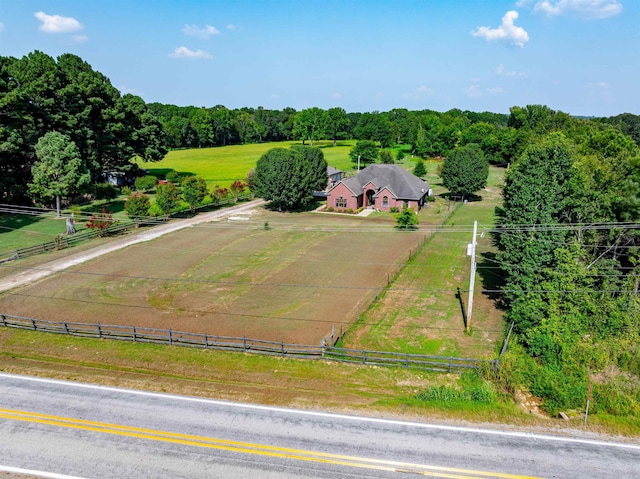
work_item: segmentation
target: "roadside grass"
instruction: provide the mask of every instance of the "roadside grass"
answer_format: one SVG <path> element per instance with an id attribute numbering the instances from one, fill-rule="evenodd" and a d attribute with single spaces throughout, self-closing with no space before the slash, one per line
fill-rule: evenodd
<path id="1" fill-rule="evenodd" d="M 580 419 L 568 421 L 533 415 L 516 405 L 510 398 L 499 395 L 491 403 L 472 400 L 420 400 L 421 392 L 439 388 L 462 389 L 470 384 L 462 375 L 432 373 L 411 369 L 375 367 L 316 360 L 303 360 L 135 343 L 81 338 L 44 333 L 0 328 L 0 371 L 167 393 L 306 409 L 414 420 L 427 420 L 441 422 L 491 424 L 492 428 L 511 430 L 522 427 L 529 431 L 568 431 L 640 437 L 640 424 L 593 414 L 586 427 Z"/>
<path id="2" fill-rule="evenodd" d="M 137 162 L 140 167 L 149 170 L 149 174 L 163 178 L 171 171 L 177 171 L 185 176 L 194 175 L 204 178 L 210 188 L 215 185 L 227 187 L 236 180 L 244 180 L 251 169 L 255 167 L 258 160 L 264 153 L 273 148 L 288 148 L 292 145 L 301 145 L 300 141 L 294 142 L 278 142 L 228 146 L 208 148 L 170 151 L 163 160 L 156 162 Z M 352 170 L 353 166 L 348 154 L 355 143 L 353 140 L 342 140 L 334 147 L 332 142 L 326 141 L 314 142 L 314 146 L 321 147 L 328 165 L 344 170 Z"/>
<path id="3" fill-rule="evenodd" d="M 467 308 L 469 260 L 466 254 L 466 246 L 471 240 L 471 230 L 474 219 L 485 227 L 492 226 L 494 219 L 494 208 L 499 202 L 499 188 L 505 171 L 492 167 L 487 188 L 480 193 L 481 201 L 472 201 L 467 204 L 451 203 L 452 213 L 441 230 L 430 237 L 426 244 L 405 266 L 383 295 L 364 312 L 356 323 L 347 331 L 341 343 L 348 348 L 398 351 L 408 353 L 485 358 L 496 356 L 504 334 L 502 315 L 491 298 L 479 292 L 490 277 L 486 276 L 477 281 L 470 335 L 465 333 L 464 312 Z M 489 237 L 478 238 L 478 258 L 494 250 Z M 443 210 L 448 201 L 440 196 L 429 208 L 435 211 L 439 207 Z M 429 161 L 429 174 L 434 174 L 436 165 Z M 438 183 L 434 183 L 434 189 L 442 187 Z"/>

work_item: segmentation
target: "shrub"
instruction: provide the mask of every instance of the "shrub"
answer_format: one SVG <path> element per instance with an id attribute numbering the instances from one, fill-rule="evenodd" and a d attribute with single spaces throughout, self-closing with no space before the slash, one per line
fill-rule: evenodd
<path id="1" fill-rule="evenodd" d="M 393 213 L 399 213 L 399 208 L 395 206 L 394 206 L 390 208 L 390 212 Z"/>
<path id="2" fill-rule="evenodd" d="M 161 185 L 158 185 L 156 189 L 156 195 L 155 199 L 156 203 L 162 212 L 166 215 L 170 214 L 175 209 L 180 205 L 180 194 L 177 187 L 171 183 Z"/>
<path id="3" fill-rule="evenodd" d="M 169 182 L 176 184 L 179 184 L 181 180 L 181 173 L 178 172 L 174 170 L 172 170 L 166 174 L 165 179 Z"/>
<path id="4" fill-rule="evenodd" d="M 182 193 L 184 201 L 189 205 L 192 212 L 198 207 L 201 206 L 207 194 L 207 186 L 204 179 L 195 176 L 191 176 L 184 179 L 182 183 Z"/>
<path id="5" fill-rule="evenodd" d="M 413 173 L 416 176 L 420 178 L 424 177 L 427 173 L 424 163 L 423 159 L 418 159 L 418 160 L 414 168 Z"/>
<path id="6" fill-rule="evenodd" d="M 396 163 L 397 162 L 403 161 L 401 160 L 404 159 L 405 155 L 404 151 L 401 149 L 397 151 L 396 159 Z"/>
<path id="7" fill-rule="evenodd" d="M 417 228 L 419 221 L 417 216 L 415 212 L 411 209 L 405 206 L 402 211 L 397 217 L 397 229 L 413 229 Z"/>
<path id="8" fill-rule="evenodd" d="M 93 185 L 92 190 L 93 196 L 98 200 L 112 200 L 118 196 L 118 190 L 113 184 L 109 183 L 100 183 Z"/>
<path id="9" fill-rule="evenodd" d="M 145 194 L 137 192 L 132 194 L 128 199 L 125 204 L 125 210 L 130 217 L 135 217 L 146 216 L 149 214 L 150 202 L 149 197 Z"/>
<path id="10" fill-rule="evenodd" d="M 349 214 L 353 214 L 353 210 L 352 208 L 348 208 L 345 212 Z"/>
<path id="11" fill-rule="evenodd" d="M 230 190 L 232 195 L 234 199 L 234 201 L 237 201 L 239 195 L 243 193 L 245 189 L 248 185 L 242 181 L 238 180 L 235 180 L 230 186 Z"/>
<path id="12" fill-rule="evenodd" d="M 152 189 L 156 186 L 158 180 L 156 176 L 150 175 L 140 177 L 135 180 L 135 188 L 139 191 L 148 191 Z"/>
<path id="13" fill-rule="evenodd" d="M 387 150 L 380 150 L 379 155 L 380 163 L 387 164 L 394 164 L 395 162 L 394 160 L 391 152 Z"/>
<path id="14" fill-rule="evenodd" d="M 129 186 L 125 186 L 121 188 L 121 194 L 122 194 L 128 197 L 131 196 L 132 192 L 132 190 Z"/>
<path id="15" fill-rule="evenodd" d="M 330 206 L 326 208 L 326 211 L 329 212 L 334 212 L 334 208 Z"/>
<path id="16" fill-rule="evenodd" d="M 218 204 L 229 196 L 229 190 L 226 188 L 222 188 L 218 185 L 215 185 L 212 191 L 212 195 L 215 199 Z"/>
<path id="17" fill-rule="evenodd" d="M 89 229 L 96 231 L 98 237 L 103 236 L 108 228 L 115 224 L 119 224 L 119 220 L 113 220 L 112 213 L 105 211 L 107 210 L 103 207 L 100 213 L 92 214 L 89 220 L 85 225 Z"/>

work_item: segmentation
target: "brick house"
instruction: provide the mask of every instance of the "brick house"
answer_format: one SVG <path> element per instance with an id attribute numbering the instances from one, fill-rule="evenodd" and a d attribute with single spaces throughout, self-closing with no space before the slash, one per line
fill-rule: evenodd
<path id="1" fill-rule="evenodd" d="M 424 205 L 426 197 L 433 194 L 429 184 L 397 165 L 383 164 L 371 164 L 361 171 L 355 176 L 343 179 L 330 189 L 327 195 L 327 206 L 337 211 L 370 207 L 380 211 L 390 211 L 393 206 L 401 210 L 405 205 L 417 212 Z"/>

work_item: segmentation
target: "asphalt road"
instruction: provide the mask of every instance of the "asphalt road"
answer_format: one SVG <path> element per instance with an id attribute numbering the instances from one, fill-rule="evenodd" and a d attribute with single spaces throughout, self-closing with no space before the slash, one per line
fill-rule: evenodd
<path id="1" fill-rule="evenodd" d="M 285 409 L 160 394 L 5 374 L 0 374 L 0 471 L 15 471 L 56 478 L 207 478 L 382 477 L 407 477 L 411 475 L 448 478 L 635 478 L 640 477 L 640 445 L 436 425 Z"/>

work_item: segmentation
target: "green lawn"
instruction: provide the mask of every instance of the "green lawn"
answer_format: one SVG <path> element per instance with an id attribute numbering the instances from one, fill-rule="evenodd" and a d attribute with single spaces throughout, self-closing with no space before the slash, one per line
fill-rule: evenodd
<path id="1" fill-rule="evenodd" d="M 450 208 L 453 212 L 441 232 L 435 234 L 402 271 L 386 293 L 361 316 L 360 321 L 349 330 L 343 341 L 345 347 L 414 353 L 471 357 L 494 357 L 504 333 L 502 315 L 492 299 L 477 290 L 491 289 L 496 281 L 494 268 L 479 269 L 476 285 L 471 336 L 464 332 L 463 308 L 467 307 L 469 272 L 469 260 L 466 254 L 466 246 L 471 240 L 471 228 L 474 220 L 485 226 L 492 226 L 494 219 L 494 207 L 500 203 L 500 191 L 504 170 L 491 166 L 488 187 L 478 194 L 481 199 L 467 204 L 451 203 L 441 197 L 420 215 L 422 225 L 428 223 L 425 218 L 441 218 Z M 490 236 L 478 238 L 478 257 L 481 266 L 485 262 L 484 257 L 493 251 Z M 428 162 L 429 178 L 437 167 L 437 163 Z M 438 183 L 433 184 L 436 193 L 443 191 Z"/>
<path id="2" fill-rule="evenodd" d="M 4 214 L 0 216 L 0 258 L 5 253 L 18 249 L 54 241 L 57 235 L 66 231 L 66 224 L 64 218 L 56 218 L 55 214 L 44 216 L 36 216 L 16 214 Z M 76 229 L 79 231 L 84 229 L 84 223 L 76 224 Z"/>
<path id="3" fill-rule="evenodd" d="M 249 171 L 254 168 L 259 158 L 267 151 L 275 147 L 285 148 L 301 142 L 276 142 L 259 144 L 237 145 L 221 147 L 170 151 L 161 162 L 139 162 L 140 167 L 149 170 L 150 174 L 163 178 L 169 172 L 174 170 L 187 175 L 196 175 L 205 179 L 210 187 L 216 184 L 227 188 L 234 180 L 243 180 Z M 352 170 L 352 164 L 348 154 L 356 141 L 341 141 L 334 147 L 332 142 L 324 141 L 313 143 L 322 149 L 326 160 L 329 165 L 342 170 Z"/>

